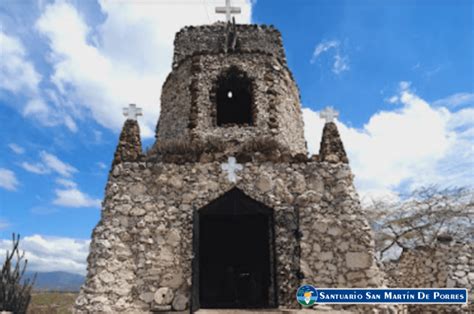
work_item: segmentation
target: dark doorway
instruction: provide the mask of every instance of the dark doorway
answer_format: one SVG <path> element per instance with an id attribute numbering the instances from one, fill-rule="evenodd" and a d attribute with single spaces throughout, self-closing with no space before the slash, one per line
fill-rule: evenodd
<path id="1" fill-rule="evenodd" d="M 194 288 L 198 290 L 195 296 L 201 308 L 268 308 L 276 306 L 274 271 L 273 216 L 273 211 L 262 204 L 253 200 L 237 189 L 233 189 L 220 198 L 199 210 L 198 225 L 198 235 L 194 242 L 195 248 L 195 257 L 198 261 L 193 269 Z"/>
<path id="2" fill-rule="evenodd" d="M 232 125 L 232 124 L 241 125 L 253 125 L 252 112 L 252 82 L 243 72 L 234 67 L 232 67 L 221 75 L 219 77 L 217 81 L 216 96 L 217 126 Z"/>

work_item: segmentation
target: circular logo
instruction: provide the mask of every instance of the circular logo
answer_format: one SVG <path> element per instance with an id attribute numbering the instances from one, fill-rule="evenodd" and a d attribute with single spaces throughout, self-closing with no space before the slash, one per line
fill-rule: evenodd
<path id="1" fill-rule="evenodd" d="M 317 301 L 318 295 L 316 288 L 310 285 L 304 285 L 300 287 L 299 288 L 296 295 L 298 303 L 305 307 L 307 307 L 311 306 Z"/>

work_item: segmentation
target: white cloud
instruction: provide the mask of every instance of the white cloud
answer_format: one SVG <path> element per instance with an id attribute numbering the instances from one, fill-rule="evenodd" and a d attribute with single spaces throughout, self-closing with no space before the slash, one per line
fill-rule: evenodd
<path id="1" fill-rule="evenodd" d="M 312 57 L 310 61 L 311 64 L 315 63 L 322 54 L 331 50 L 335 50 L 334 51 L 332 66 L 332 72 L 338 75 L 339 74 L 350 69 L 348 56 L 342 54 L 341 49 L 341 42 L 338 40 L 321 41 L 315 48 Z"/>
<path id="2" fill-rule="evenodd" d="M 334 62 L 332 70 L 335 74 L 339 74 L 345 71 L 348 71 L 350 67 L 349 66 L 348 61 L 348 57 L 346 56 L 342 56 L 338 53 L 339 54 L 336 54 L 334 58 Z"/>
<path id="3" fill-rule="evenodd" d="M 41 235 L 32 235 L 20 239 L 20 250 L 25 252 L 25 258 L 28 259 L 28 270 L 41 272 L 58 271 L 63 271 L 85 275 L 87 266 L 86 261 L 89 249 L 90 240 L 68 238 L 62 237 L 49 237 Z M 7 250 L 11 251 L 11 239 L 0 239 L 0 260 L 4 258 Z"/>
<path id="4" fill-rule="evenodd" d="M 70 177 L 73 173 L 77 172 L 77 169 L 70 165 L 60 160 L 59 158 L 52 154 L 43 151 L 40 153 L 40 157 L 44 165 L 49 169 L 61 175 L 66 177 Z"/>
<path id="5" fill-rule="evenodd" d="M 0 231 L 5 229 L 9 227 L 10 225 L 10 224 L 7 220 L 0 218 Z"/>
<path id="6" fill-rule="evenodd" d="M 0 31 L 0 53 L 2 61 L 0 64 L 0 88 L 15 94 L 20 94 L 27 99 L 24 104 L 21 104 L 17 107 L 23 116 L 35 119 L 45 126 L 53 126 L 63 124 L 72 131 L 75 132 L 75 123 L 63 108 L 53 108 L 46 103 L 54 97 L 54 93 L 48 95 L 44 95 L 40 88 L 40 84 L 43 78 L 37 71 L 32 61 L 28 59 L 27 51 L 20 39 Z"/>
<path id="7" fill-rule="evenodd" d="M 97 166 L 101 169 L 107 169 L 108 167 L 105 163 L 101 162 L 97 162 Z"/>
<path id="8" fill-rule="evenodd" d="M 25 149 L 19 145 L 14 143 L 11 143 L 8 145 L 9 147 L 14 153 L 19 154 L 19 155 L 24 153 L 25 151 Z"/>
<path id="9" fill-rule="evenodd" d="M 363 195 L 379 196 L 383 194 L 393 198 L 393 193 L 405 188 L 412 189 L 423 185 L 438 184 L 442 186 L 472 186 L 474 174 L 474 127 L 472 123 L 474 115 L 474 109 L 471 108 L 453 112 L 443 107 L 432 106 L 409 89 L 409 82 L 401 82 L 398 96 L 402 108 L 391 111 L 381 111 L 372 116 L 362 129 L 356 129 L 339 122 L 337 124 L 351 163 L 352 168 L 356 176 L 356 185 Z M 319 149 L 319 143 L 324 123 L 312 109 L 304 108 L 305 132 L 309 150 L 313 153 L 317 153 Z"/>
<path id="10" fill-rule="evenodd" d="M 76 108 L 91 113 L 93 118 L 103 126 L 118 131 L 123 123 L 122 108 L 129 103 L 136 103 L 145 110 L 141 121 L 142 136 L 152 137 L 159 113 L 159 100 L 161 86 L 171 67 L 174 35 L 180 28 L 186 25 L 207 24 L 217 20 L 217 16 L 214 12 L 214 3 L 206 4 L 199 0 L 183 2 L 147 2 L 99 1 L 101 10 L 105 17 L 103 23 L 95 28 L 87 26 L 84 19 L 72 4 L 62 1 L 47 6 L 36 24 L 36 29 L 47 39 L 51 53 L 50 58 L 54 70 L 51 79 L 63 97 L 68 98 Z M 241 23 L 249 22 L 251 14 L 251 2 L 246 0 L 242 8 L 243 14 L 236 16 L 237 21 Z M 70 125 L 70 129 L 74 130 L 75 126 Z"/>
<path id="11" fill-rule="evenodd" d="M 469 105 L 473 106 L 474 104 L 474 93 L 457 93 L 452 95 L 451 95 L 442 99 L 437 100 L 433 102 L 434 107 L 435 106 L 454 107 L 464 106 L 465 105 Z"/>
<path id="12" fill-rule="evenodd" d="M 315 49 L 313 53 L 313 57 L 311 61 L 312 63 L 315 62 L 316 58 L 320 56 L 322 53 L 327 51 L 333 48 L 337 49 L 340 45 L 340 41 L 336 40 L 332 40 L 330 41 L 324 41 L 318 44 L 315 48 Z"/>
<path id="13" fill-rule="evenodd" d="M 50 172 L 50 170 L 46 168 L 43 164 L 39 163 L 32 164 L 32 163 L 27 162 L 23 162 L 20 164 L 22 168 L 29 172 L 37 174 L 46 174 Z"/>
<path id="14" fill-rule="evenodd" d="M 67 207 L 101 207 L 101 200 L 92 198 L 86 194 L 75 188 L 70 188 L 68 189 L 59 189 L 55 190 L 56 198 L 53 202 L 53 204 L 62 206 Z"/>
<path id="15" fill-rule="evenodd" d="M 52 172 L 55 172 L 60 175 L 66 177 L 71 177 L 74 172 L 75 174 L 78 170 L 71 165 L 61 160 L 56 156 L 52 154 L 45 151 L 41 151 L 39 155 L 40 157 L 40 162 L 32 163 L 27 162 L 23 162 L 19 165 L 27 171 L 37 174 L 48 174 Z"/>
<path id="16" fill-rule="evenodd" d="M 56 183 L 63 186 L 67 188 L 76 188 L 77 186 L 77 185 L 74 181 L 62 178 L 57 178 L 56 181 Z"/>
<path id="17" fill-rule="evenodd" d="M 0 87 L 14 93 L 25 93 L 35 94 L 37 93 L 38 85 L 41 80 L 41 76 L 35 69 L 33 64 L 27 60 L 26 51 L 21 41 L 0 31 L 0 52 L 2 61 L 0 64 Z"/>
<path id="18" fill-rule="evenodd" d="M 3 188 L 7 190 L 12 191 L 16 190 L 19 184 L 19 183 L 14 172 L 8 169 L 4 168 L 0 168 L 0 188 Z"/>
<path id="19" fill-rule="evenodd" d="M 385 100 L 385 101 L 392 104 L 395 104 L 399 102 L 399 99 L 397 95 L 395 95 Z"/>

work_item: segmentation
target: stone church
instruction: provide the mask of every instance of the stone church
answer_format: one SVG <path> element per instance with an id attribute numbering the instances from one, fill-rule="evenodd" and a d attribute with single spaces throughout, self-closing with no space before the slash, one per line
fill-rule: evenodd
<path id="1" fill-rule="evenodd" d="M 274 27 L 262 25 L 239 25 L 221 22 L 210 25 L 184 28 L 175 35 L 172 69 L 162 88 L 160 117 L 156 129 L 156 141 L 150 150 L 142 151 L 136 107 L 130 107 L 119 141 L 107 183 L 100 221 L 93 231 L 87 279 L 75 304 L 75 313 L 98 313 L 203 312 L 208 309 L 272 309 L 288 313 L 300 309 L 295 296 L 298 287 L 306 283 L 321 287 L 382 287 L 385 279 L 376 263 L 372 233 L 361 208 L 346 155 L 331 110 L 324 127 L 319 154 L 309 157 L 304 136 L 299 90 L 288 67 L 280 33 Z"/>

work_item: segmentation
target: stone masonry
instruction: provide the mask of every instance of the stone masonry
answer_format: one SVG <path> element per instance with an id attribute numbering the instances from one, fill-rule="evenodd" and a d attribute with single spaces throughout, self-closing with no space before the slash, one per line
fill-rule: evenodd
<path id="1" fill-rule="evenodd" d="M 472 244 L 467 244 L 443 239 L 432 246 L 427 246 L 403 251 L 398 262 L 389 262 L 385 264 L 385 269 L 390 279 L 391 286 L 395 287 L 436 288 L 442 287 L 451 288 L 466 288 L 468 292 L 470 304 L 466 306 L 454 305 L 449 306 L 445 305 L 426 305 L 422 306 L 410 305 L 407 308 L 409 313 L 470 313 L 474 312 L 473 294 L 474 276 L 474 263 L 473 256 L 474 248 Z"/>
<path id="2" fill-rule="evenodd" d="M 233 191 L 239 191 L 272 211 L 274 243 L 274 272 L 276 308 L 299 309 L 295 296 L 297 288 L 305 283 L 328 287 L 383 287 L 385 280 L 376 263 L 373 236 L 361 208 L 346 155 L 335 123 L 327 123 L 324 129 L 320 155 L 308 157 L 303 132 L 303 123 L 298 89 L 287 66 L 279 31 L 271 27 L 251 25 L 237 25 L 237 42 L 235 50 L 229 52 L 224 45 L 226 24 L 217 23 L 213 25 L 183 28 L 176 36 L 173 69 L 163 86 L 160 119 L 158 123 L 156 143 L 147 154 L 142 154 L 138 123 L 129 119 L 125 122 L 107 183 L 100 221 L 93 231 L 86 281 L 75 304 L 75 313 L 141 313 L 197 310 L 195 260 L 195 218 L 203 207 Z M 252 82 L 252 113 L 255 118 L 253 125 L 233 125 L 217 127 L 215 119 L 215 98 L 213 94 L 218 76 L 233 66 L 246 74 Z M 221 165 L 230 157 L 235 157 L 242 166 L 235 182 L 231 182 Z M 364 313 L 376 312 L 375 307 L 356 307 L 354 311 Z"/>

